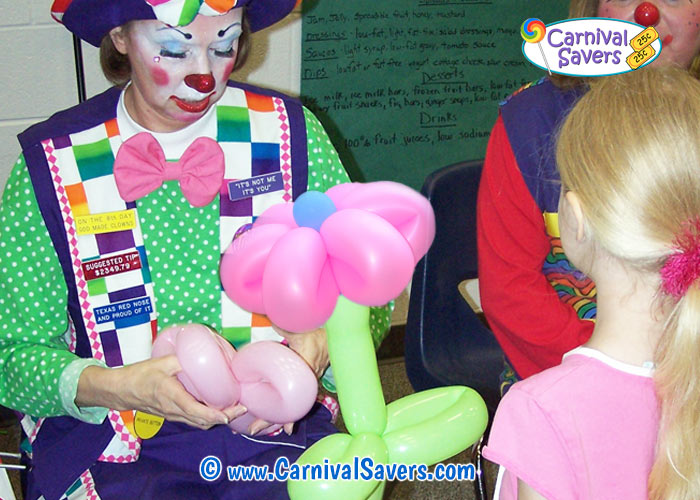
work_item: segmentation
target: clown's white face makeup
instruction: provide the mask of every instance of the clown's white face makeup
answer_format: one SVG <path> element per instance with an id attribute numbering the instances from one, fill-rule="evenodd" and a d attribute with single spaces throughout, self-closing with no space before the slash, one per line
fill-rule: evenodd
<path id="1" fill-rule="evenodd" d="M 657 7 L 659 12 L 659 21 L 655 27 L 662 41 L 662 50 L 657 60 L 660 64 L 674 64 L 688 69 L 694 57 L 700 50 L 700 0 L 653 0 L 650 2 Z M 605 17 L 634 22 L 635 10 L 642 0 L 600 0 L 598 10 L 598 17 Z"/>
<path id="2" fill-rule="evenodd" d="M 242 32 L 242 9 L 233 9 L 226 14 L 218 16 L 197 15 L 193 22 L 184 27 L 172 27 L 156 20 L 134 21 L 127 29 L 117 28 L 110 33 L 115 46 L 120 52 L 128 55 L 132 70 L 131 84 L 126 91 L 125 102 L 127 109 L 134 120 L 145 128 L 155 132 L 168 132 L 181 129 L 200 118 L 222 96 L 237 56 L 239 38 Z"/>

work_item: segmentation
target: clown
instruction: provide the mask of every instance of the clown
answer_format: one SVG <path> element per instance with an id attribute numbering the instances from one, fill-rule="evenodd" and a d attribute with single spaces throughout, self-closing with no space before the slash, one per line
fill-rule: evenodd
<path id="1" fill-rule="evenodd" d="M 231 71 L 245 60 L 248 33 L 274 24 L 294 9 L 295 0 L 56 0 L 52 15 L 81 39 L 100 47 L 102 68 L 115 87 L 20 134 L 21 155 L 7 183 L 0 210 L 1 334 L 0 355 L 0 403 L 25 413 L 22 424 L 28 439 L 30 464 L 26 498 L 271 498 L 286 497 L 284 482 L 230 483 L 225 476 L 204 479 L 199 466 L 207 455 L 219 458 L 224 466 L 242 464 L 270 465 L 281 455 L 292 461 L 310 444 L 334 431 L 329 410 L 318 403 L 304 419 L 275 436 L 257 434 L 269 424 L 261 420 L 251 423 L 250 437 L 232 433 L 224 424 L 247 412 L 241 404 L 217 410 L 195 400 L 175 378 L 181 366 L 173 355 L 150 360 L 152 342 L 158 332 L 171 324 L 198 323 L 208 325 L 236 345 L 263 340 L 285 340 L 319 376 L 329 363 L 324 329 L 292 334 L 276 328 L 265 317 L 244 312 L 220 291 L 219 258 L 238 228 L 249 223 L 270 205 L 291 201 L 309 188 L 321 191 L 349 180 L 320 123 L 295 98 L 227 80 Z M 146 440 L 133 423 L 141 411 L 166 419 L 154 437 Z M 377 308 L 372 320 L 374 332 L 385 329 L 389 310 Z"/>

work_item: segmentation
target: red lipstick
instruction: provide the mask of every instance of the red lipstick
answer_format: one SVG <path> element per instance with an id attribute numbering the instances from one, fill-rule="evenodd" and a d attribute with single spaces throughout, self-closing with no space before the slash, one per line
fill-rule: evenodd
<path id="1" fill-rule="evenodd" d="M 205 99 L 198 101 L 186 101 L 174 96 L 169 97 L 175 102 L 180 109 L 189 113 L 199 113 L 203 111 L 208 107 L 211 96 L 207 96 Z"/>

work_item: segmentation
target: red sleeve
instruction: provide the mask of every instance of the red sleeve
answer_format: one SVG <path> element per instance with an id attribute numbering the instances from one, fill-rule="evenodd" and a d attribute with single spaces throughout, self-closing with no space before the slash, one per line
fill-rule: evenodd
<path id="1" fill-rule="evenodd" d="M 531 195 L 523 179 L 511 147 L 500 115 L 490 135 L 479 191 L 477 210 L 477 234 L 480 290 L 482 307 L 489 324 L 506 355 L 520 377 L 526 377 L 560 363 L 563 354 L 585 342 L 592 334 L 593 322 L 579 319 L 573 308 L 560 301 L 556 292 L 542 273 L 543 263 L 551 247 L 546 234 L 543 215 Z"/>

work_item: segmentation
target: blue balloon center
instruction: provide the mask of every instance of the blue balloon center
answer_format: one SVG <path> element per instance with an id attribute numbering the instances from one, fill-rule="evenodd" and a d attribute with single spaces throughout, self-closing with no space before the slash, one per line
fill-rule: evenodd
<path id="1" fill-rule="evenodd" d="M 309 227 L 318 231 L 325 220 L 337 210 L 332 200 L 324 193 L 317 191 L 307 191 L 298 197 L 293 206 L 293 216 L 298 226 L 303 227 Z"/>

